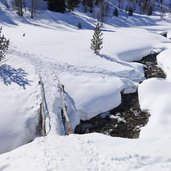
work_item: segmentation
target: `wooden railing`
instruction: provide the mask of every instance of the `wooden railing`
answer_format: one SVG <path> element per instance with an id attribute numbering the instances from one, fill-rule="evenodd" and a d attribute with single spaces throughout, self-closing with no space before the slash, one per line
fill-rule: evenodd
<path id="1" fill-rule="evenodd" d="M 73 132 L 73 131 L 69 117 L 67 111 L 67 105 L 65 97 L 65 93 L 64 86 L 60 83 L 59 82 L 58 87 L 60 92 L 61 108 L 61 116 L 64 129 L 66 135 L 72 134 Z M 40 119 L 39 123 L 40 134 L 42 136 L 46 136 L 47 132 L 46 131 L 46 116 L 49 115 L 45 112 L 48 112 L 45 96 L 44 87 L 41 76 L 39 74 L 40 81 L 41 91 L 41 95 L 42 101 L 40 105 Z"/>
<path id="2" fill-rule="evenodd" d="M 59 83 L 59 87 L 61 99 L 61 114 L 64 127 L 65 133 L 67 135 L 68 135 L 73 133 L 73 131 L 70 120 L 68 116 L 67 109 L 67 103 L 66 103 L 64 94 L 65 94 L 64 86 L 63 85 Z"/>
<path id="3" fill-rule="evenodd" d="M 40 75 L 39 76 L 40 80 L 41 92 L 42 103 L 40 105 L 40 135 L 42 136 L 46 136 L 46 117 L 45 110 L 46 104 L 45 97 L 44 93 L 46 93 L 44 91 L 42 79 Z"/>

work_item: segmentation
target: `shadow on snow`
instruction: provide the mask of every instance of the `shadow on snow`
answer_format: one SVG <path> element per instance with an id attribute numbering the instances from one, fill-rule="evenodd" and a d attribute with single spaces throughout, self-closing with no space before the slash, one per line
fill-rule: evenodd
<path id="1" fill-rule="evenodd" d="M 31 81 L 27 79 L 27 75 L 28 75 L 23 69 L 19 68 L 17 69 L 13 68 L 9 65 L 4 64 L 0 66 L 0 80 L 2 80 L 3 81 L 6 86 L 7 84 L 7 86 L 12 84 L 13 83 L 14 83 L 22 87 L 24 88 L 22 89 L 26 89 L 26 87 L 28 84 L 29 86 Z"/>

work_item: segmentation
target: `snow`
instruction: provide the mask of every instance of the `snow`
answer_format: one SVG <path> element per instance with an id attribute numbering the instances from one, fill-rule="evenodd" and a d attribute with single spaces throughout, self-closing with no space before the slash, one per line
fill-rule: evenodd
<path id="1" fill-rule="evenodd" d="M 171 96 L 171 72 L 170 68 L 171 60 L 170 58 L 171 54 L 171 49 L 167 49 L 159 54 L 157 57 L 158 64 L 163 70 L 166 74 L 166 79 L 156 79 L 158 78 L 149 79 L 145 81 L 141 84 L 139 86 L 139 98 L 141 109 L 149 111 L 151 115 L 149 122 L 142 130 L 141 133 L 141 137 L 151 137 L 152 134 L 154 138 L 155 137 L 160 137 L 161 135 L 170 136 L 169 133 L 171 122 L 171 115 L 170 117 L 171 110 L 170 101 L 169 103 Z"/>
<path id="2" fill-rule="evenodd" d="M 169 145 L 169 141 L 168 141 L 164 137 L 155 141 L 130 140 L 130 139 L 113 138 L 111 137 L 99 134 L 89 134 L 85 135 L 71 135 L 67 137 L 61 136 L 50 136 L 43 138 L 38 138 L 33 142 L 17 149 L 9 153 L 1 155 L 0 160 L 0 168 L 7 170 L 15 170 L 19 171 L 26 170 L 40 171 L 55 170 L 63 170 L 67 171 L 71 170 L 71 167 L 73 171 L 81 170 L 85 171 L 88 170 L 103 170 L 132 171 L 138 171 L 146 170 L 153 171 L 158 170 L 165 171 L 170 169 L 170 163 L 171 155 L 168 149 Z M 28 163 L 26 168 L 25 163 Z"/>
<path id="3" fill-rule="evenodd" d="M 21 55 L 25 58 L 31 60 L 36 67 L 38 71 L 42 76 L 44 81 L 45 73 L 50 80 L 46 83 L 48 88 L 46 94 L 50 92 L 49 89 L 50 82 L 53 82 L 54 79 L 58 80 L 65 86 L 66 91 L 72 98 L 77 111 L 73 111 L 72 113 L 77 113 L 76 118 L 72 117 L 76 115 L 70 114 L 70 117 L 73 121 L 73 128 L 79 123 L 78 119 L 89 119 L 97 115 L 97 114 L 105 112 L 119 105 L 121 101 L 120 93 L 123 89 L 127 93 L 136 91 L 137 83 L 144 80 L 143 66 L 137 63 L 128 63 L 130 57 L 132 54 L 132 61 L 142 58 L 145 55 L 149 54 L 151 50 L 151 44 L 147 45 L 140 41 L 137 43 L 131 39 L 128 35 L 124 46 L 113 46 L 116 40 L 121 43 L 123 40 L 122 34 L 131 31 L 129 30 L 118 31 L 118 35 L 112 32 L 108 33 L 104 32 L 104 40 L 109 41 L 111 46 L 106 46 L 104 41 L 104 48 L 101 53 L 101 57 L 92 53 L 89 46 L 90 41 L 93 32 L 88 30 L 80 31 L 73 30 L 67 31 L 50 29 L 41 27 L 34 27 L 30 25 L 20 24 L 20 27 L 7 27 L 3 33 L 8 35 L 12 45 L 11 46 L 13 52 Z M 142 29 L 140 33 L 147 37 L 155 36 Z M 141 49 L 141 54 L 134 53 L 138 48 Z M 137 37 L 141 39 L 139 31 L 135 32 Z M 129 48 L 126 47 L 127 41 L 131 41 Z M 62 134 L 60 126 L 57 134 Z M 121 54 L 124 48 L 127 55 Z M 162 37 L 157 43 L 162 43 L 163 39 Z M 125 59 L 125 61 L 121 61 L 119 56 Z M 55 78 L 49 77 L 49 75 L 54 75 Z M 79 47 L 76 52 L 74 47 Z M 51 68 L 50 73 L 47 73 L 49 68 Z M 62 36 L 64 31 L 66 37 Z M 25 33 L 25 38 L 21 35 Z M 56 87 L 59 81 L 57 81 L 56 85 L 53 83 Z M 41 64 L 45 67 L 40 68 Z M 53 95 L 47 95 L 48 98 Z M 9 33 L 13 31 L 13 35 Z M 14 42 L 17 38 L 18 42 Z M 53 91 L 57 91 L 55 87 Z M 69 40 L 72 40 L 72 45 Z M 54 103 L 52 99 L 50 102 Z M 52 107 L 55 104 L 51 104 Z M 157 39 L 158 35 L 156 35 Z"/>
<path id="4" fill-rule="evenodd" d="M 11 150 L 17 147 L 29 142 L 35 138 L 36 132 L 36 128 L 38 124 L 39 120 L 39 106 L 41 102 L 40 95 L 40 85 L 38 84 L 39 78 L 37 74 L 35 73 L 35 69 L 29 62 L 22 59 L 18 56 L 13 56 L 9 54 L 8 57 L 9 57 L 6 61 L 1 63 L 0 68 L 0 88 L 1 94 L 0 103 L 1 107 L 0 116 L 0 137 L 1 141 L 0 146 L 0 153 L 6 152 Z"/>
<path id="5" fill-rule="evenodd" d="M 167 76 L 167 80 L 170 80 L 171 82 L 171 70 L 170 72 L 171 68 L 170 70 L 171 60 L 170 61 L 171 53 L 171 49 L 168 49 L 164 51 L 157 56 L 157 60 L 159 65 L 166 74 Z"/>
<path id="6" fill-rule="evenodd" d="M 120 87 L 121 87 L 123 83 L 119 79 L 115 78 L 116 79 L 107 78 L 103 78 L 95 76 L 89 76 L 83 77 L 82 75 L 80 76 L 76 76 L 72 77 L 68 74 L 67 76 L 63 74 L 63 78 L 61 78 L 62 84 L 66 85 L 65 89 L 74 100 L 76 108 L 77 108 L 77 112 L 80 113 L 80 119 L 83 120 L 87 120 L 95 116 L 100 113 L 102 113 L 111 109 L 115 106 L 115 107 L 119 105 L 121 102 Z M 104 103 L 105 100 L 105 105 Z"/>
<path id="7" fill-rule="evenodd" d="M 171 119 L 170 117 L 171 107 L 169 104 L 169 100 L 171 96 L 170 91 L 171 93 L 171 83 L 166 80 L 153 78 L 143 82 L 139 87 L 139 97 L 141 109 L 150 111 L 151 116 L 149 122 L 142 130 L 141 133 L 141 137 L 151 137 L 151 136 L 155 137 L 155 136 L 159 137 L 162 135 L 169 136 L 170 132 L 169 131 L 167 131 L 171 129 Z"/>
<path id="8" fill-rule="evenodd" d="M 116 19 L 107 20 L 103 28 L 103 34 L 104 44 L 99 56 L 93 54 L 90 48 L 91 39 L 96 20 L 78 11 L 71 15 L 65 14 L 58 14 L 44 10 L 37 14 L 34 20 L 30 20 L 27 14 L 25 18 L 21 19 L 1 4 L 0 19 L 3 29 L 3 34 L 10 39 L 10 47 L 6 56 L 6 60 L 0 64 L 0 89 L 1 93 L 0 100 L 1 109 L 0 116 L 0 153 L 5 153 L 0 155 L 0 170 L 9 171 L 31 170 L 35 171 L 78 170 L 94 170 L 141 171 L 145 170 L 156 171 L 166 171 L 171 169 L 171 153 L 169 147 L 171 140 L 170 134 L 171 110 L 169 102 L 171 94 L 170 57 L 171 52 L 169 48 L 171 41 L 157 34 L 162 31 L 168 31 L 171 27 L 169 18 L 163 21 L 157 16 L 148 17 L 144 15 L 141 22 L 139 14 L 127 19 L 121 17 Z M 59 88 L 59 83 L 63 84 L 65 89 L 65 99 L 67 103 L 69 117 L 73 128 L 79 123 L 81 119 L 85 120 L 106 112 L 113 108 L 117 107 L 121 102 L 121 91 L 126 93 L 135 92 L 138 85 L 138 90 L 141 109 L 150 112 L 151 116 L 147 125 L 143 127 L 139 139 L 134 140 L 112 137 L 100 134 L 74 135 L 64 136 L 64 130 L 60 113 L 61 102 Z M 133 61 L 139 60 L 153 51 L 163 52 L 158 55 L 157 59 L 159 64 L 167 75 L 167 79 L 158 79 L 156 78 L 145 80 L 143 69 L 143 65 Z M 36 127 L 38 123 L 38 111 L 41 100 L 39 80 L 39 74 L 43 82 L 47 106 L 46 113 L 46 127 L 48 135 L 45 137 L 36 137 Z M 12 70 L 18 74 L 4 80 L 8 75 L 5 70 Z M 77 30 L 76 23 L 81 20 L 83 26 L 83 30 Z M 124 120 L 118 116 L 112 118 L 124 122 Z M 133 27 L 126 28 L 122 27 L 128 25 Z M 19 146 L 19 149 L 11 150 Z"/>
<path id="9" fill-rule="evenodd" d="M 126 123 L 125 119 L 124 119 L 118 115 L 120 115 L 120 113 L 116 114 L 116 115 L 117 116 L 113 115 L 108 116 L 112 119 L 116 119 L 118 123 L 119 122 L 123 122 Z"/>

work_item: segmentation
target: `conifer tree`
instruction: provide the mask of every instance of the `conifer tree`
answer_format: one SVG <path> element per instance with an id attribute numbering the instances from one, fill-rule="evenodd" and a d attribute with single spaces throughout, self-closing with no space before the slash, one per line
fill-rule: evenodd
<path id="1" fill-rule="evenodd" d="M 34 14 L 35 4 L 35 0 L 32 0 L 31 11 L 31 17 L 33 20 Z"/>
<path id="2" fill-rule="evenodd" d="M 23 0 L 15 0 L 14 2 L 14 6 L 17 10 L 17 14 L 20 16 L 23 16 Z"/>
<path id="3" fill-rule="evenodd" d="M 97 23 L 96 28 L 95 27 L 93 38 L 91 40 L 91 47 L 90 47 L 94 52 L 94 53 L 98 55 L 100 50 L 102 49 L 103 40 L 102 36 L 103 34 L 100 29 L 100 25 L 101 24 Z"/>
<path id="4" fill-rule="evenodd" d="M 2 28 L 1 26 L 0 29 L 0 61 L 4 58 L 4 54 L 8 48 L 9 44 L 9 40 L 8 40 L 4 37 L 5 36 L 1 34 Z"/>

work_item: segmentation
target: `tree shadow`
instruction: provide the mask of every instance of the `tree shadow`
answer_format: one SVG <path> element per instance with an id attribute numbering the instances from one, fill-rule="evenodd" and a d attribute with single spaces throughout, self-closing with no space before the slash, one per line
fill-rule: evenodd
<path id="1" fill-rule="evenodd" d="M 30 85 L 30 83 L 31 81 L 27 79 L 28 72 L 27 74 L 23 69 L 19 68 L 17 69 L 13 68 L 9 65 L 4 64 L 0 66 L 0 80 L 2 80 L 3 81 L 6 86 L 7 84 L 7 86 L 12 84 L 13 83 L 14 83 L 22 87 L 24 88 L 22 89 L 26 89 L 26 85 Z"/>
<path id="2" fill-rule="evenodd" d="M 110 57 L 110 56 L 103 54 L 98 55 L 102 58 L 111 62 L 114 62 L 125 66 L 133 68 L 133 66 L 129 63 L 131 62 L 124 61 Z"/>
<path id="3" fill-rule="evenodd" d="M 1 167 L 0 166 L 0 171 L 6 170 L 6 169 L 10 166 L 6 164 L 4 165 Z"/>

